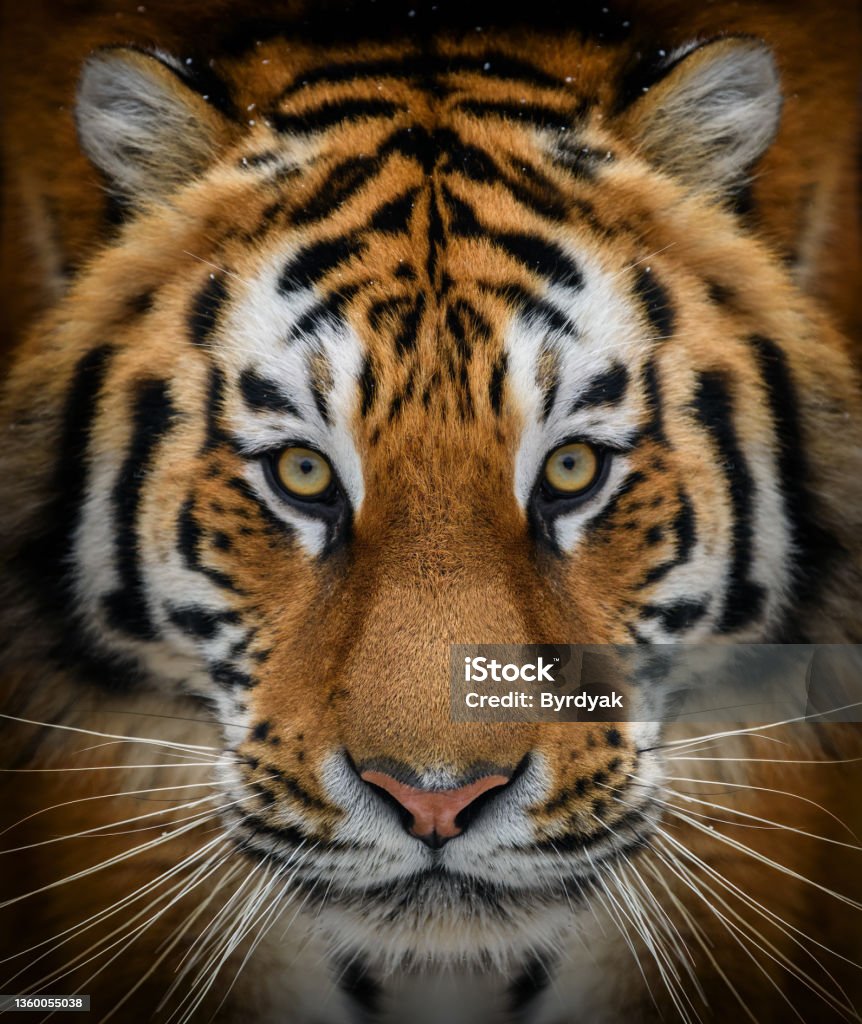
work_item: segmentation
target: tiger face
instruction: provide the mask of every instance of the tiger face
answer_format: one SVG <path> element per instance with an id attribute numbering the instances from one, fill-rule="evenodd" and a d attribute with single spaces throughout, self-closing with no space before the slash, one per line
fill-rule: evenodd
<path id="1" fill-rule="evenodd" d="M 349 926 L 367 951 L 481 957 L 552 942 L 572 884 L 585 900 L 599 863 L 632 855 L 648 838 L 661 812 L 662 763 L 656 724 L 453 724 L 448 701 L 450 643 L 674 643 L 705 639 L 763 641 L 793 636 L 805 588 L 814 587 L 810 554 L 832 545 L 841 516 L 818 505 L 818 478 L 840 472 L 840 452 L 811 467 L 803 453 L 826 443 L 803 433 L 816 407 L 823 437 L 835 436 L 856 399 L 851 374 L 829 330 L 765 247 L 742 228 L 730 200 L 775 134 L 782 98 L 774 61 L 759 42 L 731 38 L 662 55 L 639 95 L 625 97 L 614 52 L 585 50 L 577 81 L 519 52 L 442 39 L 437 57 L 384 49 L 361 60 L 271 43 L 255 52 L 255 63 L 229 66 L 233 98 L 217 98 L 171 57 L 115 49 L 91 57 L 81 77 L 77 116 L 82 145 L 128 212 L 128 220 L 33 337 L 7 392 L 7 421 L 30 433 L 46 460 L 16 470 L 45 499 L 27 549 L 58 568 L 61 599 L 45 595 L 69 657 L 114 685 L 186 694 L 206 705 L 223 728 L 223 822 L 241 852 L 277 863 L 333 927 Z"/>

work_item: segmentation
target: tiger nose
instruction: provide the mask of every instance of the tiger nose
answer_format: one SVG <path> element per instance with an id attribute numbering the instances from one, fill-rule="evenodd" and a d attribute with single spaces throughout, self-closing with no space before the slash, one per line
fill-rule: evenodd
<path id="1" fill-rule="evenodd" d="M 506 785 L 510 782 L 512 776 L 501 774 L 487 774 L 461 787 L 442 790 L 427 790 L 408 785 L 381 771 L 368 770 L 360 773 L 362 779 L 387 793 L 410 818 L 409 832 L 434 849 L 440 848 L 447 842 L 464 831 L 467 826 L 466 820 L 456 821 L 469 808 L 477 809 L 480 797 Z"/>

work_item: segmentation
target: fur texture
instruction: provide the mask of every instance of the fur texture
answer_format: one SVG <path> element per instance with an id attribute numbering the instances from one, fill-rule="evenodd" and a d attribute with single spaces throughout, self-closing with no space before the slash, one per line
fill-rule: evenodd
<path id="1" fill-rule="evenodd" d="M 851 10 L 838 46 L 830 16 L 810 14 L 805 31 L 786 7 L 711 5 L 707 14 L 660 3 L 535 17 L 529 27 L 431 9 L 293 9 L 278 26 L 234 5 L 204 14 L 121 11 L 122 28 L 95 17 L 64 39 L 60 65 L 10 119 L 7 153 L 13 200 L 37 257 L 2 406 L 3 681 L 10 774 L 10 841 L 8 928 L 22 986 L 87 991 L 91 981 L 103 1012 L 235 1020 L 536 1022 L 718 1019 L 740 1004 L 753 1020 L 850 1019 L 858 1012 L 858 846 L 839 820 L 855 814 L 857 728 L 802 725 L 710 739 L 662 733 L 655 724 L 453 724 L 449 710 L 449 643 L 855 642 L 859 639 L 862 400 L 849 335 L 855 317 L 852 176 L 856 131 Z M 361 771 L 384 771 L 417 788 L 452 789 L 494 769 L 512 780 L 441 850 L 421 844 Z M 557 500 L 541 483 L 548 454 L 575 438 L 599 451 L 603 473 L 584 500 Z M 292 500 L 274 481 L 273 456 L 293 444 L 323 453 L 337 481 L 326 503 Z M 31 70 L 9 73 L 20 97 Z"/>

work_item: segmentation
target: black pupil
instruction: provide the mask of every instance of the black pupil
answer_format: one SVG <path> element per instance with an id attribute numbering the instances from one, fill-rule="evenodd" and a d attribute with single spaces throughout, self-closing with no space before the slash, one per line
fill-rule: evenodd
<path id="1" fill-rule="evenodd" d="M 306 475 L 313 471 L 314 467 L 312 460 L 306 458 L 302 460 L 299 467 L 302 473 Z"/>
<path id="2" fill-rule="evenodd" d="M 574 468 L 576 461 L 574 456 L 568 453 L 563 459 L 563 465 L 566 470 L 571 470 Z"/>

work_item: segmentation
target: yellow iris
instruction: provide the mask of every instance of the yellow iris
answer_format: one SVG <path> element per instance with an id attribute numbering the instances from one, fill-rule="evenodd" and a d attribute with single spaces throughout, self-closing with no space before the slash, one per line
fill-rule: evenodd
<path id="1" fill-rule="evenodd" d="M 299 447 L 290 447 L 283 450 L 278 457 L 276 464 L 277 475 L 282 486 L 290 493 L 300 498 L 309 499 L 321 496 L 326 492 L 332 482 L 332 470 L 327 460 L 319 453 L 310 449 Z"/>
<path id="2" fill-rule="evenodd" d="M 564 445 L 552 452 L 545 463 L 544 476 L 545 481 L 554 491 L 567 496 L 574 496 L 584 491 L 592 485 L 598 475 L 600 463 L 595 450 L 588 444 L 581 442 L 575 442 Z"/>

